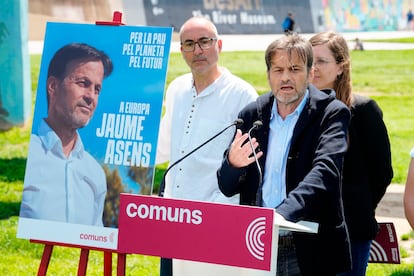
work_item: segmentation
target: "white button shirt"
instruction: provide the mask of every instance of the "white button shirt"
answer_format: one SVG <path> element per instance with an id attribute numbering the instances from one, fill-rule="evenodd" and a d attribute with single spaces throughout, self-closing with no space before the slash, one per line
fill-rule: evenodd
<path id="1" fill-rule="evenodd" d="M 38 134 L 31 135 L 24 185 L 20 215 L 22 217 L 38 219 L 99 226 L 103 225 L 102 218 L 105 198 L 107 189 L 105 174 L 100 164 L 85 150 L 79 135 L 73 150 L 67 159 L 63 152 L 61 141 L 54 131 L 43 120 L 40 124 Z"/>
<path id="2" fill-rule="evenodd" d="M 183 75 L 172 81 L 167 90 L 165 102 L 165 113 L 161 121 L 157 151 L 157 163 L 162 163 L 167 161 L 171 164 L 203 143 L 236 120 L 239 111 L 249 103 L 255 100 L 258 95 L 254 88 L 243 80 L 231 74 L 227 69 L 223 68 L 223 73 L 217 80 L 197 95 L 193 83 L 193 79 L 190 73 Z M 214 202 L 239 204 L 239 195 L 228 198 L 221 193 L 219 189 L 216 173 L 223 159 L 224 152 L 232 141 L 236 127 L 232 127 L 172 168 L 166 176 L 166 185 L 164 193 L 164 197 Z"/>

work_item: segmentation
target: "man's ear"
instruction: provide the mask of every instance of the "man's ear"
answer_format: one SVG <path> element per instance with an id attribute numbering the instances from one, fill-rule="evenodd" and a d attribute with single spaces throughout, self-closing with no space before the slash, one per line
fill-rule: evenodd
<path id="1" fill-rule="evenodd" d="M 50 76 L 47 80 L 47 92 L 49 96 L 53 96 L 56 92 L 56 91 L 58 84 L 58 79 L 56 77 L 52 76 Z"/>
<path id="2" fill-rule="evenodd" d="M 218 39 L 217 42 L 216 41 L 220 54 L 222 51 L 222 40 L 220 39 Z"/>

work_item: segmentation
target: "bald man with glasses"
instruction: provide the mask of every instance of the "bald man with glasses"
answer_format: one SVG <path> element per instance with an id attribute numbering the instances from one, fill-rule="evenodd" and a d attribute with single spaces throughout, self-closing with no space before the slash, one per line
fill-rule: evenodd
<path id="1" fill-rule="evenodd" d="M 157 163 L 163 163 L 168 161 L 172 164 L 202 144 L 214 135 L 235 121 L 240 110 L 249 103 L 254 101 L 258 96 L 256 90 L 249 83 L 234 75 L 227 69 L 218 64 L 223 42 L 218 36 L 217 30 L 214 24 L 206 18 L 198 17 L 192 17 L 183 24 L 180 30 L 181 52 L 184 59 L 191 71 L 173 80 L 168 87 L 165 98 L 165 112 L 161 121 L 157 151 Z M 235 204 L 239 204 L 239 196 L 228 198 L 221 193 L 218 186 L 216 171 L 220 166 L 225 150 L 232 140 L 234 133 L 234 128 L 229 128 L 218 137 L 189 156 L 168 172 L 165 181 L 165 187 L 160 187 L 160 195 L 165 197 L 172 198 Z M 166 266 L 162 261 L 161 270 L 161 275 L 171 275 L 171 263 Z"/>

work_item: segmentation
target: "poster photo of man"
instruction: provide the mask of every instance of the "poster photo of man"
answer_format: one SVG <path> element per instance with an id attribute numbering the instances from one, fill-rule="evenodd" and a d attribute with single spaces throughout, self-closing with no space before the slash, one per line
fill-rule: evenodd
<path id="1" fill-rule="evenodd" d="M 145 195 L 151 194 L 155 167 L 155 158 L 172 32 L 172 28 L 140 26 L 122 26 L 116 27 L 85 24 L 47 23 L 27 161 L 17 237 L 23 238 L 92 246 L 106 248 L 116 248 L 116 241 L 120 193 L 129 193 Z"/>

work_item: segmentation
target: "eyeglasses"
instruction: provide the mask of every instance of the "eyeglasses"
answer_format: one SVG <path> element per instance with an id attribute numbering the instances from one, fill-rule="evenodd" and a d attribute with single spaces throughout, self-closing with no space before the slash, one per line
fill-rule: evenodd
<path id="1" fill-rule="evenodd" d="M 323 67 L 330 63 L 336 63 L 336 61 L 331 61 L 324 59 L 317 59 L 317 60 L 313 62 L 313 66 L 316 67 Z"/>
<path id="2" fill-rule="evenodd" d="M 210 38 L 204 37 L 197 40 L 198 41 L 191 40 L 187 40 L 181 43 L 182 50 L 185 52 L 190 52 L 194 51 L 195 47 L 195 46 L 197 43 L 199 47 L 204 50 L 211 48 L 213 44 L 213 42 L 217 40 L 217 38 Z"/>

